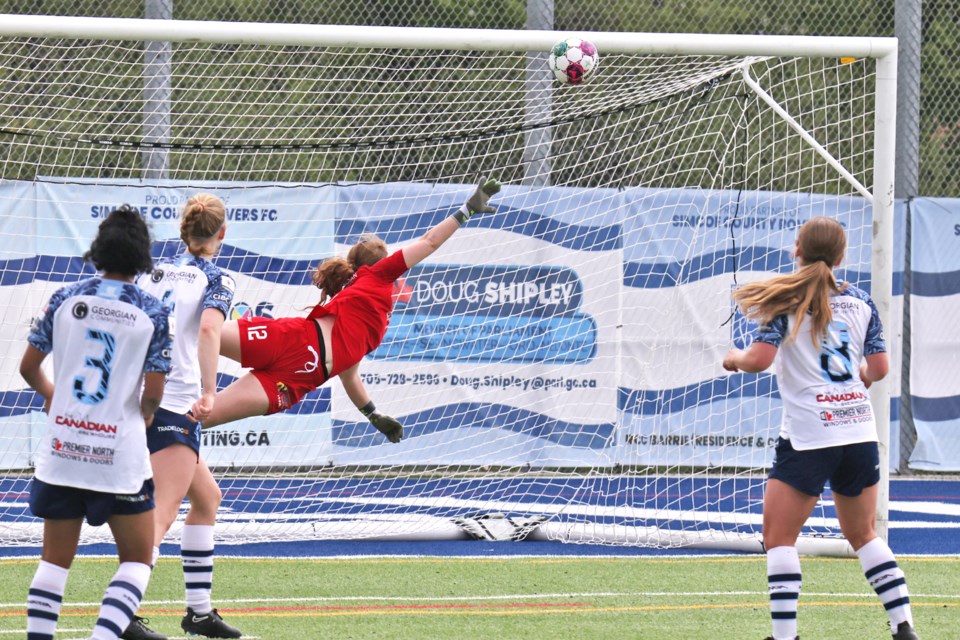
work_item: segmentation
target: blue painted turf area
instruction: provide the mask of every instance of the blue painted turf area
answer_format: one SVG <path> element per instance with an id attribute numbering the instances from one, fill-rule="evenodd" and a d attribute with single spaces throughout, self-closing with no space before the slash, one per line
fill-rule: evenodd
<path id="1" fill-rule="evenodd" d="M 641 504 L 655 494 L 669 509 L 684 509 L 707 500 L 719 511 L 737 509 L 759 514 L 760 502 L 759 487 L 742 486 L 736 481 L 675 480 L 665 487 L 650 479 L 646 485 L 618 482 L 616 478 L 609 478 L 532 480 L 508 479 L 494 481 L 500 497 L 509 496 L 512 503 L 526 505 L 536 512 L 536 506 L 591 503 L 607 505 Z M 443 556 L 545 555 L 671 555 L 705 552 L 701 550 L 662 550 L 610 545 L 566 544 L 540 541 L 494 542 L 464 540 L 426 541 L 317 540 L 313 541 L 218 545 L 218 555 L 273 556 L 416 555 Z M 960 480 L 892 480 L 890 490 L 890 544 L 897 554 L 960 554 Z M 285 521 L 305 522 L 318 515 L 350 510 L 352 501 L 374 495 L 380 500 L 409 497 L 402 484 L 365 488 L 362 482 L 345 480 L 310 481 L 284 480 L 259 481 L 229 480 L 221 483 L 231 514 L 268 513 L 281 508 Z M 6 507 L 0 514 L 0 523 L 28 514 L 26 502 L 28 486 L 25 480 L 0 479 L 0 502 Z M 461 498 L 490 499 L 490 481 L 457 481 L 456 493 Z M 418 496 L 443 497 L 453 487 L 438 479 L 428 487 L 418 482 Z M 0 556 L 38 555 L 35 547 L 0 547 Z M 112 545 L 83 545 L 81 554 L 114 554 Z M 441 508 L 425 509 L 421 505 L 415 511 L 444 516 Z M 176 545 L 163 545 L 163 554 L 178 554 Z M 827 493 L 825 517 L 834 516 Z"/>

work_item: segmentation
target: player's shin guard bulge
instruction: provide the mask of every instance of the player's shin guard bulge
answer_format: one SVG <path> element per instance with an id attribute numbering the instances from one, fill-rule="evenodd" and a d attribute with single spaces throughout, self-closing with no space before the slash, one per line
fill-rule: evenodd
<path id="1" fill-rule="evenodd" d="M 181 628 L 189 635 L 197 635 L 212 638 L 238 638 L 242 637 L 242 632 L 224 621 L 216 609 L 204 614 L 198 614 L 189 608 L 181 622 Z"/>

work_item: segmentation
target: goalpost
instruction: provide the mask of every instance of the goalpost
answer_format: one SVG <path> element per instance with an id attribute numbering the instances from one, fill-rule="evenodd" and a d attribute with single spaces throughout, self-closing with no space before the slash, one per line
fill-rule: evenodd
<path id="1" fill-rule="evenodd" d="M 839 276 L 871 292 L 887 328 L 891 327 L 896 39 L 881 38 L 553 32 L 226 23 L 0 15 L 0 300 L 4 309 L 0 338 L 0 537 L 4 544 L 37 544 L 42 530 L 26 506 L 33 451 L 47 443 L 41 404 L 17 374 L 29 324 L 55 289 L 90 273 L 80 259 L 104 214 L 124 201 L 138 207 L 151 224 L 159 255 L 179 253 L 178 210 L 189 194 L 207 190 L 226 200 L 230 222 L 218 262 L 238 280 L 231 317 L 300 315 L 318 299 L 309 274 L 320 259 L 341 254 L 363 233 L 376 233 L 396 250 L 460 206 L 481 174 L 502 179 L 496 213 L 476 216 L 433 256 L 397 282 L 392 323 L 382 346 L 361 363 L 361 375 L 379 409 L 402 420 L 408 436 L 398 445 L 387 444 L 332 381 L 289 412 L 205 430 L 203 452 L 225 491 L 217 536 L 231 542 L 337 538 L 529 537 L 587 543 L 759 549 L 762 486 L 779 426 L 780 405 L 773 374 L 729 375 L 719 365 L 728 347 L 745 344 L 750 328 L 729 300 L 733 287 L 793 268 L 791 251 L 798 226 L 812 215 L 833 215 L 846 226 L 851 244 Z M 568 34 L 591 40 L 601 53 L 600 69 L 589 84 L 563 87 L 552 81 L 545 53 Z M 890 386 L 881 380 L 870 389 L 881 436 L 882 484 L 878 526 L 886 533 Z M 810 521 L 802 550 L 846 553 L 828 499 Z M 221 360 L 224 384 L 242 372 L 236 364 Z M 105 540 L 106 532 L 85 529 L 84 541 Z"/>

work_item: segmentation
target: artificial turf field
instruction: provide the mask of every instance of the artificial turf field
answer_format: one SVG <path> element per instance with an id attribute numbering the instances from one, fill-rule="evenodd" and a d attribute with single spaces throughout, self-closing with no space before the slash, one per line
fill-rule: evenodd
<path id="1" fill-rule="evenodd" d="M 758 555 L 713 556 L 467 557 L 245 558 L 218 557 L 215 570 L 214 603 L 224 617 L 251 637 L 275 640 L 309 638 L 398 640 L 456 638 L 569 640 L 668 639 L 680 640 L 761 639 L 770 634 L 764 558 Z M 876 596 L 869 590 L 856 559 L 803 558 L 804 581 L 799 615 L 800 635 L 804 640 L 860 640 L 890 638 L 886 617 Z M 917 629 L 924 640 L 960 639 L 960 557 L 900 557 L 910 587 Z M 92 628 L 102 593 L 117 564 L 115 558 L 78 557 L 70 576 L 57 638 L 86 638 Z M 149 618 L 151 627 L 174 638 L 183 636 L 178 624 L 183 612 L 183 586 L 178 558 L 160 559 L 139 614 Z M 0 558 L 0 637 L 25 637 L 25 596 L 37 558 Z"/>

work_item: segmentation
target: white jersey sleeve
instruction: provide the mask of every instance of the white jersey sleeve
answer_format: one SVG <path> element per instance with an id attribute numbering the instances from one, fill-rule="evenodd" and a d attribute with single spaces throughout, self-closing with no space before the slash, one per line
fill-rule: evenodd
<path id="1" fill-rule="evenodd" d="M 793 328 L 794 317 L 780 316 L 768 325 L 758 329 L 753 339 L 778 347 L 777 362 L 777 381 L 783 404 L 783 417 L 780 436 L 789 440 L 795 450 L 808 450 L 877 440 L 877 430 L 868 392 L 860 377 L 860 364 L 864 356 L 887 351 L 882 328 L 875 305 L 866 293 L 849 285 L 842 293 L 831 298 L 830 304 L 833 317 L 824 339 L 815 346 L 812 340 L 809 317 L 805 317 L 795 340 L 783 343 Z"/>
<path id="2" fill-rule="evenodd" d="M 171 371 L 168 375 L 161 406 L 165 409 L 180 414 L 186 413 L 201 394 L 201 376 L 198 355 L 198 346 L 201 314 L 206 309 L 216 309 L 227 317 L 232 302 L 235 286 L 233 279 L 208 260 L 186 253 L 174 258 L 159 261 L 152 273 L 140 275 L 137 285 L 162 300 L 172 308 L 171 315 L 173 342 Z"/>
<path id="3" fill-rule="evenodd" d="M 54 392 L 48 418 L 48 428 L 36 453 L 36 477 L 47 483 L 119 494 L 136 493 L 152 474 L 146 442 L 146 427 L 140 409 L 140 393 L 144 372 L 165 372 L 169 369 L 170 343 L 166 309 L 159 300 L 128 283 L 98 278 L 93 278 L 67 286 L 53 295 L 44 313 L 36 321 L 28 338 L 29 343 L 40 351 L 54 354 Z"/>

